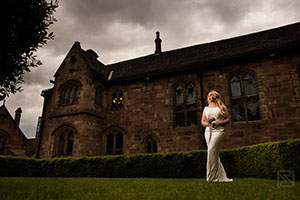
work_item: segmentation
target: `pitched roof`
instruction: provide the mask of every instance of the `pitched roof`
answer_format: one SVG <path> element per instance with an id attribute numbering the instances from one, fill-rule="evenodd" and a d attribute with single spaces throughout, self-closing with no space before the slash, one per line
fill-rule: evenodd
<path id="1" fill-rule="evenodd" d="M 17 128 L 22 136 L 23 137 L 26 139 L 27 139 L 26 137 L 20 128 L 17 124 L 15 120 L 14 118 L 13 120 L 13 118 L 7 109 L 5 105 L 4 103 L 1 107 L 0 105 L 0 114 L 7 116 L 7 119 L 10 121 L 5 123 L 12 123 L 14 127 L 15 126 Z"/>
<path id="2" fill-rule="evenodd" d="M 87 52 L 83 50 L 81 52 L 92 69 L 101 75 L 103 78 L 108 77 L 110 71 L 114 71 L 111 81 L 116 81 L 114 82 L 129 80 L 151 76 L 165 74 L 173 72 L 177 72 L 194 69 L 201 69 L 205 67 L 258 56 L 269 55 L 273 53 L 299 47 L 300 43 L 300 22 L 280 27 L 250 34 L 223 40 L 202 44 L 164 52 L 157 54 L 153 54 L 125 61 L 107 65 L 106 66 L 100 62 Z"/>
<path id="3" fill-rule="evenodd" d="M 109 70 L 103 63 L 96 59 L 96 57 L 92 54 L 94 53 L 89 53 L 89 50 L 85 51 L 80 47 L 80 43 L 79 42 L 75 42 L 75 44 L 78 48 L 80 53 L 83 57 L 87 64 L 90 68 L 91 69 L 99 75 L 102 79 L 107 80 L 107 78 L 110 72 Z"/>

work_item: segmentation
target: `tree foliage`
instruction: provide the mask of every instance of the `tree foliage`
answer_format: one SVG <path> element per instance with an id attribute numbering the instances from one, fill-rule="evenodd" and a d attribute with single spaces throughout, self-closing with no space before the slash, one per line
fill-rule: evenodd
<path id="1" fill-rule="evenodd" d="M 1 39 L 0 52 L 1 67 L 0 80 L 0 98 L 11 93 L 13 94 L 22 91 L 20 85 L 24 80 L 24 73 L 29 72 L 31 68 L 40 66 L 42 64 L 40 60 L 38 60 L 34 54 L 38 48 L 46 44 L 48 40 L 54 39 L 54 33 L 49 31 L 49 26 L 56 21 L 53 14 L 58 6 L 58 0 L 6 0 L 1 2 L 2 3 L 0 15 L 1 24 L 0 41 Z"/>

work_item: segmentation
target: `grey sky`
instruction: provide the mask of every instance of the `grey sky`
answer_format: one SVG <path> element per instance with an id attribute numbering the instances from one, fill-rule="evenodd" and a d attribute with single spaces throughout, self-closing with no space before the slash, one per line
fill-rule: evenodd
<path id="1" fill-rule="evenodd" d="M 194 0 L 76 0 L 61 0 L 55 16 L 58 21 L 50 27 L 55 34 L 55 40 L 51 41 L 37 52 L 38 57 L 44 65 L 33 70 L 25 76 L 24 91 L 15 95 L 11 95 L 6 102 L 6 106 L 14 118 L 14 112 L 18 107 L 22 107 L 21 128 L 26 136 L 30 138 L 34 137 L 38 117 L 42 113 L 43 99 L 40 95 L 42 90 L 52 87 L 50 80 L 75 41 L 79 41 L 84 49 L 93 49 L 98 53 L 100 62 L 108 64 L 141 56 L 154 53 L 154 46 L 155 32 L 160 30 L 162 41 L 162 50 L 165 51 L 246 34 L 289 24 L 300 21 L 300 0 L 294 0 Z"/>

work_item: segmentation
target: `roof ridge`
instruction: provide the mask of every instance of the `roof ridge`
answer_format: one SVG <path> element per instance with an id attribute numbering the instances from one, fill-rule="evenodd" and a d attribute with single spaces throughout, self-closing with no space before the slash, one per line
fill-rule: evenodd
<path id="1" fill-rule="evenodd" d="M 254 35 L 259 35 L 265 33 L 273 32 L 277 30 L 284 29 L 298 25 L 300 26 L 300 22 L 296 22 L 296 23 L 289 24 L 272 28 L 246 34 L 240 35 L 234 37 L 221 39 L 219 40 L 208 42 L 198 44 L 187 46 L 180 48 L 163 51 L 161 53 L 157 54 L 154 53 L 126 60 L 121 61 L 114 63 L 107 64 L 106 66 L 109 67 L 123 63 L 129 62 L 135 60 L 146 58 L 148 57 L 159 56 L 163 54 L 170 53 L 178 51 L 187 50 L 185 49 L 195 48 L 201 46 L 211 45 L 219 43 L 231 41 L 247 37 L 250 37 Z"/>

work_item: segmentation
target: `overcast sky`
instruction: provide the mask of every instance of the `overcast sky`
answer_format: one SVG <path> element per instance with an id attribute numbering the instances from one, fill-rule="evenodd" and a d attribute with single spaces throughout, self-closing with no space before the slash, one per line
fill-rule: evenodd
<path id="1" fill-rule="evenodd" d="M 46 45 L 38 50 L 37 55 L 44 65 L 33 70 L 25 76 L 24 92 L 9 96 L 5 104 L 14 118 L 16 108 L 21 107 L 23 111 L 20 126 L 26 137 L 30 138 L 34 137 L 38 118 L 42 114 L 43 99 L 40 95 L 42 90 L 53 87 L 50 80 L 75 41 L 79 41 L 83 49 L 93 49 L 98 53 L 100 62 L 107 64 L 138 57 L 154 53 L 154 46 L 155 32 L 159 30 L 162 41 L 162 51 L 170 50 L 242 35 L 294 23 L 300 21 L 300 0 L 188 0 L 72 0 L 61 0 L 55 16 L 58 21 L 50 27 L 55 35 L 55 40 L 51 41 Z"/>

